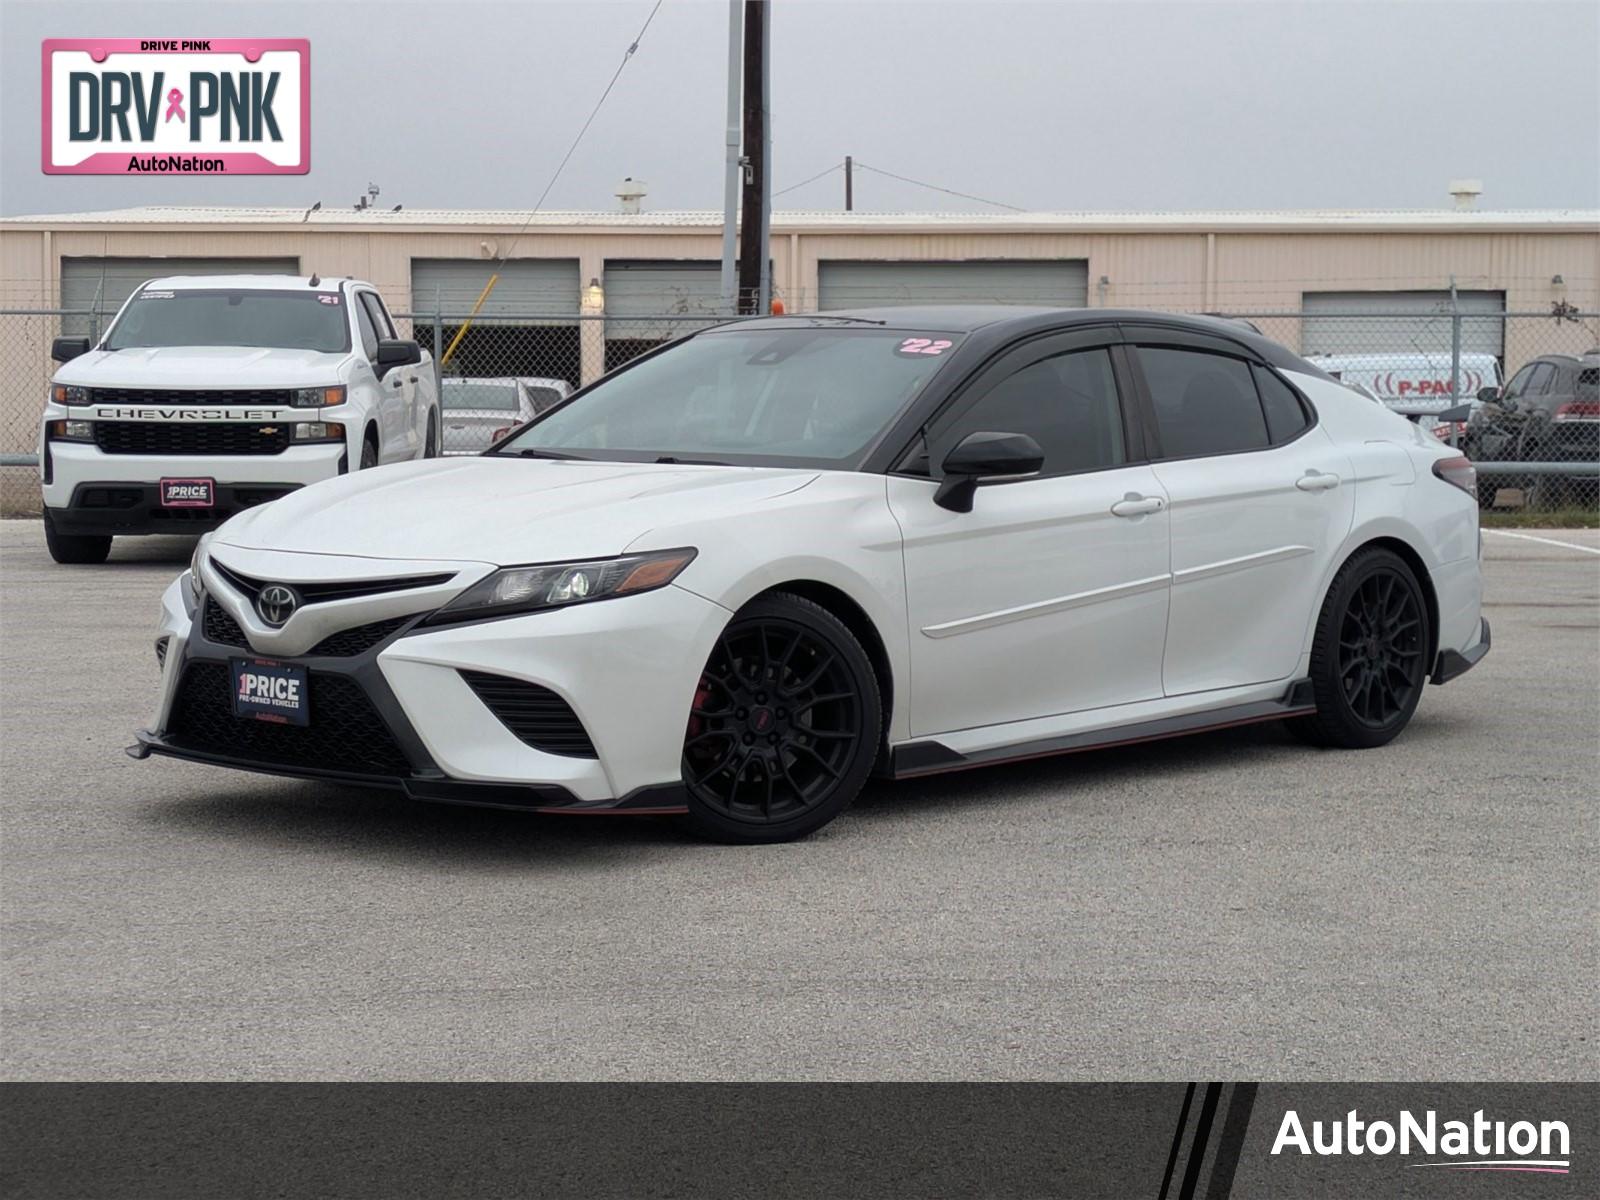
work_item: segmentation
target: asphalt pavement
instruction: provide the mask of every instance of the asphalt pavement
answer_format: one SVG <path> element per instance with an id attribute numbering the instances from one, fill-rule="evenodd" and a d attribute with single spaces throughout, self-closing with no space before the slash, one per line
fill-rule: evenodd
<path id="1" fill-rule="evenodd" d="M 420 805 L 394 796 L 122 755 L 154 712 L 156 599 L 192 550 L 190 539 L 120 540 L 105 567 L 53 566 L 35 521 L 5 521 L 0 526 L 0 1068 L 7 1079 L 127 1080 L 890 1079 L 1592 1079 L 1600 1072 L 1595 997 L 1600 994 L 1600 534 L 1574 530 L 1486 535 L 1487 608 L 1495 649 L 1473 673 L 1427 693 L 1411 728 L 1389 747 L 1367 752 L 1310 751 L 1267 725 L 900 784 L 874 784 L 851 812 L 805 843 L 767 848 L 704 846 L 653 820 L 528 815 Z"/>

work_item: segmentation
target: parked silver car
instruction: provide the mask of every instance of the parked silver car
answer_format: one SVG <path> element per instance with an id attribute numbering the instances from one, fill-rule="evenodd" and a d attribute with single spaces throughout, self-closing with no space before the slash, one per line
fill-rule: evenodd
<path id="1" fill-rule="evenodd" d="M 572 388 L 565 379 L 536 377 L 446 377 L 441 382 L 440 393 L 443 416 L 443 453 L 447 455 L 477 454 L 487 449 L 499 436 L 559 403 L 571 394 Z"/>

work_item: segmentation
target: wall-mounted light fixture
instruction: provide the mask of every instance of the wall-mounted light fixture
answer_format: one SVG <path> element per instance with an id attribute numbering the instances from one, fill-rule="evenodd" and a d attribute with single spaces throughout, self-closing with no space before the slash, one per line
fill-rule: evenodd
<path id="1" fill-rule="evenodd" d="M 604 292 L 599 280 L 597 277 L 591 279 L 583 294 L 583 305 L 586 309 L 603 310 L 604 306 Z"/>

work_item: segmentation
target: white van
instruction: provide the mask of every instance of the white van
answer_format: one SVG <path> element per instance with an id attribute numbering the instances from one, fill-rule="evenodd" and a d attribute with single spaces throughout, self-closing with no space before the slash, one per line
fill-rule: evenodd
<path id="1" fill-rule="evenodd" d="M 1428 417 L 1461 404 L 1476 404 L 1479 392 L 1486 387 L 1499 387 L 1501 380 L 1500 362 L 1493 354 L 1478 352 L 1460 354 L 1460 399 L 1452 388 L 1452 359 L 1449 352 L 1408 351 L 1402 352 L 1310 355 L 1308 361 L 1350 386 L 1370 394 L 1387 407 L 1430 428 L 1434 423 Z"/>

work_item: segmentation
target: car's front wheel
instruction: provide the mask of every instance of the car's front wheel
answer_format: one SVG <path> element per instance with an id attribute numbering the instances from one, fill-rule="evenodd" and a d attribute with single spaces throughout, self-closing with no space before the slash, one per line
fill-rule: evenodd
<path id="1" fill-rule="evenodd" d="M 1313 642 L 1310 671 L 1316 702 L 1316 713 L 1286 722 L 1293 734 L 1315 745 L 1349 748 L 1368 748 L 1382 745 L 1396 737 L 1409 721 L 1419 701 L 1428 674 L 1427 652 L 1431 642 L 1429 610 L 1421 586 L 1408 562 L 1390 550 L 1374 546 L 1354 554 L 1334 578 L 1320 614 Z"/>
<path id="2" fill-rule="evenodd" d="M 752 601 L 726 627 L 707 662 L 695 694 L 685 738 L 683 770 L 689 809 L 686 822 L 694 832 L 714 840 L 742 843 L 782 842 L 805 836 L 838 816 L 861 791 L 877 755 L 882 723 L 882 700 L 871 662 L 857 638 L 836 616 L 807 598 L 775 592 Z"/>

